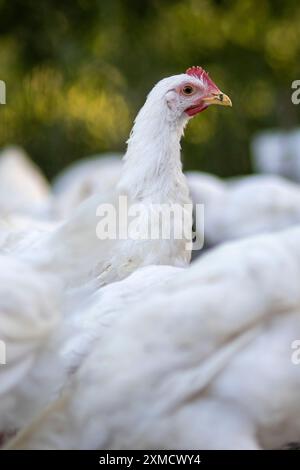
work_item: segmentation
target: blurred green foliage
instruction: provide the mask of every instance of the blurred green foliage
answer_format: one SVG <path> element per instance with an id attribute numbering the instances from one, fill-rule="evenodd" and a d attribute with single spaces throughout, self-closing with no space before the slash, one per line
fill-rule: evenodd
<path id="1" fill-rule="evenodd" d="M 249 142 L 254 132 L 267 127 L 285 127 L 297 125 L 300 114 L 300 107 L 291 104 L 291 81 L 300 78 L 300 7 L 299 0 L 96 0 L 25 0 L 0 0 L 0 78 L 7 84 L 7 104 L 0 107 L 0 147 L 11 143 L 23 146 L 50 177 L 72 161 L 85 155 L 110 150 L 124 151 L 127 137 L 134 117 L 152 86 L 164 76 L 181 73 L 190 65 L 203 65 L 221 89 L 231 97 L 234 105 L 232 109 L 212 108 L 197 117 L 189 124 L 183 144 L 185 168 L 211 171 L 225 177 L 251 171 L 249 155 Z"/>

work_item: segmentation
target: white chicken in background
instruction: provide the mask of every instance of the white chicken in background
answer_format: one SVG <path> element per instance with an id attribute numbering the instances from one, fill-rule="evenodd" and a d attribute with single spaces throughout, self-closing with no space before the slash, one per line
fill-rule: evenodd
<path id="1" fill-rule="evenodd" d="M 48 183 L 40 171 L 28 157 L 23 150 L 17 147 L 9 147 L 0 152 L 0 213 L 1 217 L 16 213 L 32 215 L 41 211 L 48 202 L 50 192 L 50 188 Z"/>
<path id="2" fill-rule="evenodd" d="M 105 153 L 89 157 L 74 163 L 61 172 L 54 180 L 52 187 L 54 197 L 53 212 L 60 218 L 65 218 L 69 217 L 77 206 L 85 199 L 97 193 L 106 194 L 111 191 L 115 190 L 121 174 L 122 164 L 122 155 L 115 153 Z"/>
<path id="3" fill-rule="evenodd" d="M 54 222 L 49 219 L 51 202 L 51 197 L 50 186 L 38 168 L 29 158 L 23 150 L 16 147 L 9 147 L 0 152 L 0 249 L 2 253 L 9 252 L 26 240 L 26 244 L 30 244 L 32 240 L 40 237 L 40 233 L 51 231 L 55 226 Z"/>
<path id="4" fill-rule="evenodd" d="M 300 441 L 300 409 L 299 405 L 300 365 L 292 362 L 293 344 L 300 334 L 300 228 L 295 228 L 276 234 L 264 235 L 226 244 L 208 253 L 189 267 L 171 276 L 164 285 L 155 287 L 145 301 L 140 302 L 115 320 L 114 325 L 94 346 L 60 399 L 46 410 L 10 444 L 10 448 L 30 449 L 241 449 L 278 448 L 289 442 Z M 111 303 L 112 312 L 114 300 L 112 296 Z M 112 289 L 118 284 L 107 286 Z"/>
<path id="5" fill-rule="evenodd" d="M 65 170 L 55 178 L 51 191 L 40 206 L 24 207 L 11 207 L 8 215 L 1 215 L 0 226 L 0 248 L 2 252 L 9 252 L 16 249 L 20 250 L 31 244 L 34 240 L 38 240 L 43 232 L 51 232 L 65 219 L 69 219 L 82 201 L 94 194 L 105 194 L 109 191 L 115 190 L 121 172 L 122 162 L 120 154 L 101 154 L 75 163 Z M 16 174 L 21 173 L 25 162 L 21 159 L 14 161 Z M 14 187 L 7 191 L 6 200 L 14 199 Z M 34 179 L 32 173 L 25 182 L 25 186 L 22 190 L 22 180 L 18 191 L 26 190 L 30 177 Z M 34 166 L 27 157 L 26 164 Z"/>
<path id="6" fill-rule="evenodd" d="M 297 182 L 300 182 L 300 129 L 295 129 L 291 131 L 287 131 L 271 130 L 258 133 L 253 139 L 251 147 L 252 150 L 253 162 L 255 170 L 261 173 L 275 174 L 286 177 Z"/>
<path id="7" fill-rule="evenodd" d="M 100 283 L 104 284 L 124 278 L 139 267 L 152 264 L 168 264 L 178 266 L 185 266 L 190 262 L 191 220 L 190 216 L 190 230 L 179 239 L 174 237 L 165 241 L 160 235 L 158 239 L 120 239 L 117 234 L 117 239 L 98 240 L 96 229 L 100 218 L 96 213 L 99 206 L 110 204 L 116 209 L 118 216 L 119 196 L 127 198 L 129 208 L 137 204 L 144 209 L 142 214 L 135 222 L 139 233 L 146 234 L 150 219 L 156 205 L 166 204 L 171 208 L 177 205 L 183 209 L 185 205 L 190 205 L 189 190 L 182 168 L 180 156 L 180 140 L 188 120 L 212 104 L 231 105 L 230 99 L 220 91 L 201 67 L 191 67 L 186 73 L 163 79 L 152 89 L 144 105 L 138 114 L 128 141 L 128 146 L 117 190 L 107 195 L 96 196 L 84 202 L 70 219 L 52 234 L 43 238 L 30 249 L 21 253 L 22 257 L 43 270 L 53 272 L 62 277 L 67 285 L 76 286 L 98 276 Z M 158 212 L 158 229 L 161 225 L 160 216 Z M 174 215 L 175 226 L 178 221 Z"/>
<path id="8" fill-rule="evenodd" d="M 266 233 L 281 230 L 300 223 L 300 186 L 276 175 L 256 175 L 226 180 L 222 180 L 207 174 L 198 172 L 188 172 L 187 178 L 194 204 L 204 204 L 204 241 L 207 248 L 227 241 L 261 233 Z"/>

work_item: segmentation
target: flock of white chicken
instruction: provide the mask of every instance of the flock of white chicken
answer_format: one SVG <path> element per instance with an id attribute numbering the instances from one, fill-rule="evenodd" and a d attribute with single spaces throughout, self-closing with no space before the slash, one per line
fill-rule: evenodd
<path id="1" fill-rule="evenodd" d="M 291 344 L 300 334 L 300 227 L 276 233 L 250 237 L 209 250 L 189 267 L 151 266 L 139 269 L 125 279 L 97 289 L 86 287 L 88 294 L 80 289 L 69 301 L 57 277 L 50 273 L 41 272 L 21 258 L 24 248 L 46 231 L 53 231 L 64 218 L 70 217 L 78 204 L 92 194 L 113 188 L 119 178 L 122 164 L 119 156 L 101 156 L 78 163 L 57 178 L 51 190 L 38 170 L 19 149 L 6 149 L 0 159 L 1 215 L 1 311 L 0 338 L 7 343 L 7 364 L 0 367 L 0 424 L 2 432 L 9 436 L 16 430 L 24 429 L 10 445 L 17 448 L 245 448 L 276 448 L 300 438 L 300 367 L 291 362 Z M 205 204 L 205 240 L 209 246 L 261 232 L 269 232 L 300 223 L 300 187 L 277 177 L 254 176 L 226 183 L 212 176 L 195 172 L 187 175 L 194 201 Z"/>
<path id="2" fill-rule="evenodd" d="M 94 239 L 95 207 L 102 200 L 127 185 L 127 194 L 148 201 L 150 188 L 165 172 L 151 174 L 150 163 L 144 162 L 135 175 L 139 163 L 132 155 L 139 145 L 137 136 L 143 117 L 141 113 L 130 138 L 125 165 L 119 155 L 101 155 L 75 164 L 58 176 L 51 187 L 40 172 L 18 148 L 8 148 L 0 155 L 0 339 L 6 346 L 6 364 L 0 365 L 0 431 L 5 448 L 22 449 L 269 449 L 300 441 L 300 365 L 292 361 L 292 343 L 300 337 L 300 187 L 277 176 L 253 176 L 225 182 L 210 175 L 194 172 L 186 175 L 193 202 L 205 204 L 205 250 L 187 267 L 174 247 L 165 255 L 166 246 L 130 246 L 117 243 L 96 243 Z M 170 159 L 164 171 L 176 172 L 176 198 L 188 198 L 184 178 Z M 166 182 L 162 178 L 158 184 L 166 191 Z M 139 187 L 134 175 L 143 181 Z M 159 194 L 156 186 L 151 196 Z M 158 134 L 154 128 L 151 140 Z"/>

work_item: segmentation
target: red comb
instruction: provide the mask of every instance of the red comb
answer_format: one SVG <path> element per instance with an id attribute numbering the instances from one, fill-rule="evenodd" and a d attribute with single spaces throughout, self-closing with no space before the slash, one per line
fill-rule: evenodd
<path id="1" fill-rule="evenodd" d="M 189 68 L 188 68 L 185 73 L 191 76 L 193 76 L 199 79 L 209 88 L 211 88 L 219 90 L 218 88 L 209 76 L 209 75 L 202 67 L 198 66 L 193 66 Z"/>

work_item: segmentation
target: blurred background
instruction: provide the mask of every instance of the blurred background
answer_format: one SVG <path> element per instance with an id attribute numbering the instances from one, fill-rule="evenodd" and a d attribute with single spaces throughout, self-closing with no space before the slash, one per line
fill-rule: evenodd
<path id="1" fill-rule="evenodd" d="M 294 129 L 299 122 L 300 107 L 291 103 L 291 82 L 300 78 L 300 0 L 145 0 L 45 0 L 38 2 L 31 0 L 0 0 L 0 79 L 6 82 L 7 90 L 6 105 L 0 105 L 0 147 L 15 144 L 22 146 L 50 179 L 72 161 L 87 155 L 108 151 L 123 151 L 134 117 L 144 101 L 147 93 L 157 81 L 166 76 L 183 72 L 191 65 L 201 65 L 207 69 L 220 88 L 232 98 L 234 109 L 211 109 L 191 121 L 182 144 L 185 168 L 212 172 L 225 177 L 252 172 L 250 142 L 256 132 L 271 128 L 279 130 Z"/>

